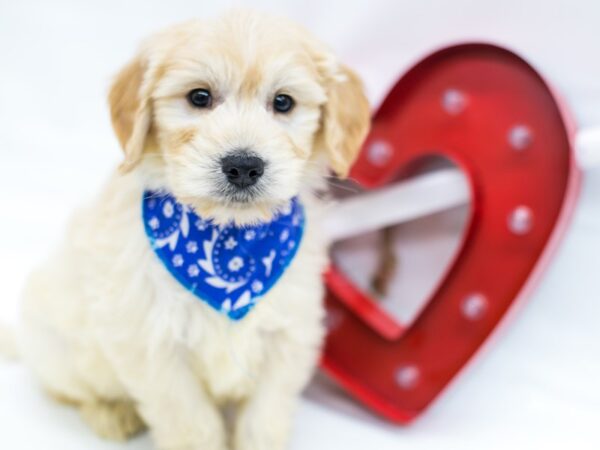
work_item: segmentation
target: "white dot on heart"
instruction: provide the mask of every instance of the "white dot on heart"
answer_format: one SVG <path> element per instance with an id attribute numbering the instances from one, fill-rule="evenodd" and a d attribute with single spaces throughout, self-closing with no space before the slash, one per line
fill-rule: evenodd
<path id="1" fill-rule="evenodd" d="M 453 88 L 449 88 L 442 93 L 441 103 L 443 108 L 448 114 L 453 115 L 457 115 L 463 112 L 467 105 L 467 98 L 465 94 L 461 91 Z"/>
<path id="2" fill-rule="evenodd" d="M 461 304 L 461 312 L 467 319 L 472 320 L 477 320 L 483 317 L 488 307 L 488 300 L 486 296 L 481 293 L 476 292 L 468 295 L 463 300 Z"/>
<path id="3" fill-rule="evenodd" d="M 418 384 L 421 374 L 419 369 L 415 364 L 411 364 L 400 367 L 396 372 L 395 378 L 398 385 L 403 389 L 412 389 Z"/>
<path id="4" fill-rule="evenodd" d="M 327 308 L 327 312 L 325 320 L 325 324 L 326 328 L 330 331 L 337 329 L 342 323 L 344 319 L 344 313 L 340 310 L 332 308 Z"/>
<path id="5" fill-rule="evenodd" d="M 521 205 L 512 210 L 508 217 L 508 226 L 511 232 L 517 235 L 524 235 L 528 233 L 532 229 L 533 225 L 533 214 L 532 210 L 528 206 Z"/>
<path id="6" fill-rule="evenodd" d="M 521 151 L 526 149 L 532 145 L 533 139 L 533 134 L 530 128 L 525 125 L 520 124 L 512 127 L 508 132 L 508 141 L 511 146 L 514 150 Z"/>
<path id="7" fill-rule="evenodd" d="M 382 140 L 374 140 L 370 145 L 367 151 L 367 157 L 370 163 L 376 166 L 383 166 L 387 164 L 391 158 L 393 153 L 393 150 L 390 144 Z"/>

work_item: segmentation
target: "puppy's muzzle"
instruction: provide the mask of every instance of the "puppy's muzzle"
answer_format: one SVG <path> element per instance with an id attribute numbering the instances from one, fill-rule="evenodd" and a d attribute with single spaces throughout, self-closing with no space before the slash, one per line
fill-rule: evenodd
<path id="1" fill-rule="evenodd" d="M 239 189 L 244 189 L 256 184 L 264 172 L 265 163 L 262 159 L 256 156 L 241 153 L 227 156 L 221 159 L 221 168 L 229 183 Z"/>

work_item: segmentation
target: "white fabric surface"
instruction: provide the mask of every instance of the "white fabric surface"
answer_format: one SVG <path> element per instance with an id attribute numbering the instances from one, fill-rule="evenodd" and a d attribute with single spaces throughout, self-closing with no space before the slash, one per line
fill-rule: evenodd
<path id="1" fill-rule="evenodd" d="M 111 1 L 77 2 L 73 0 L 46 2 L 0 0 L 0 320 L 15 321 L 19 292 L 26 274 L 58 240 L 69 212 L 93 194 L 121 155 L 110 128 L 104 96 L 111 76 L 126 60 L 142 37 L 163 25 L 195 16 L 212 15 L 226 7 L 227 2 L 179 0 L 163 1 Z M 574 221 L 555 259 L 535 293 L 489 345 L 423 417 L 408 428 L 394 427 L 370 415 L 324 381 L 313 384 L 299 411 L 291 449 L 465 449 L 600 448 L 600 276 L 600 170 L 587 171 Z M 364 78 L 373 104 L 377 104 L 398 75 L 426 52 L 452 42 L 476 39 L 504 43 L 530 59 L 563 93 L 581 125 L 600 125 L 600 69 L 599 44 L 600 3 L 595 0 L 512 0 L 328 1 L 264 1 L 242 3 L 286 14 L 302 22 L 334 47 L 346 62 L 355 67 Z M 103 442 L 92 435 L 71 410 L 47 401 L 23 367 L 0 362 L 0 448 L 10 450 L 151 449 L 148 436 L 123 445 Z"/>

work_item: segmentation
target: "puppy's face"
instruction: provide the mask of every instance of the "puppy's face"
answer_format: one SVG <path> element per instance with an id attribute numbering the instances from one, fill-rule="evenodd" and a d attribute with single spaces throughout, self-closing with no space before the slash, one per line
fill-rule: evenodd
<path id="1" fill-rule="evenodd" d="M 359 81 L 349 70 L 339 65 L 329 52 L 297 26 L 278 19 L 250 14 L 234 14 L 212 23 L 192 22 L 172 28 L 150 39 L 137 58 L 118 75 L 110 95 L 113 124 L 125 150 L 124 170 L 129 170 L 141 163 L 149 187 L 163 187 L 171 191 L 180 201 L 192 205 L 198 214 L 221 221 L 249 222 L 268 219 L 285 202 L 325 174 L 327 164 L 340 175 L 345 175 L 359 150 L 368 128 L 369 109 Z"/>

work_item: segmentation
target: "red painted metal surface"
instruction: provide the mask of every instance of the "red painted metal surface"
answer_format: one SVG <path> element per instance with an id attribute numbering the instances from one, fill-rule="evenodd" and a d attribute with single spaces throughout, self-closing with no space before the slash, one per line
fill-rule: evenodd
<path id="1" fill-rule="evenodd" d="M 572 148 L 573 129 L 552 91 L 536 71 L 518 56 L 502 48 L 485 44 L 466 44 L 442 50 L 424 59 L 400 79 L 374 116 L 373 128 L 351 176 L 367 189 L 376 189 L 394 181 L 407 167 L 428 155 L 440 155 L 450 159 L 466 173 L 470 181 L 472 202 L 471 213 L 461 248 L 435 293 L 412 324 L 404 326 L 393 319 L 333 267 L 326 276 L 328 288 L 327 302 L 330 328 L 322 364 L 325 369 L 354 395 L 383 416 L 398 423 L 407 423 L 423 412 L 473 356 L 515 303 L 529 291 L 543 268 L 565 227 L 573 207 L 578 189 L 579 174 L 575 166 Z M 375 144 L 393 149 L 388 160 L 370 157 L 369 153 Z"/>

